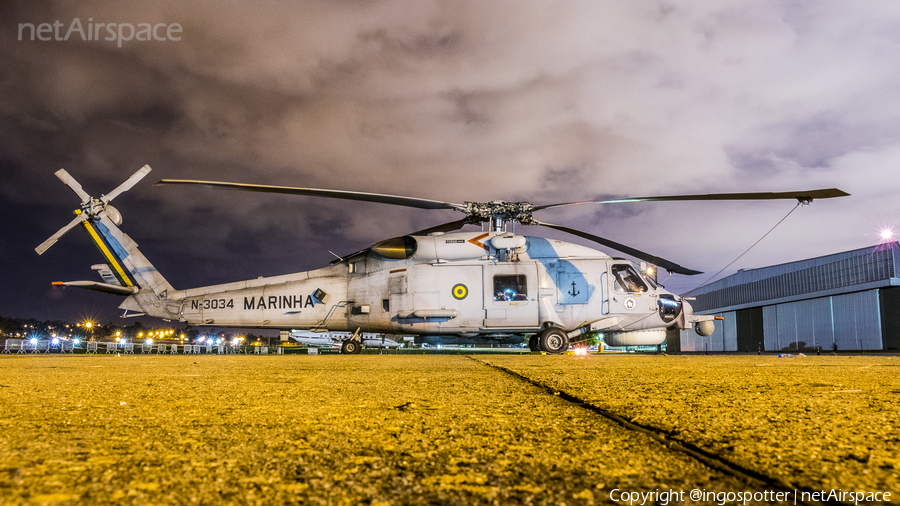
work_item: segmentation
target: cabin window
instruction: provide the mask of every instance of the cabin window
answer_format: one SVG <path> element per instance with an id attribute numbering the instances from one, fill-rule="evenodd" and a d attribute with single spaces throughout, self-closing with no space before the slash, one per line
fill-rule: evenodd
<path id="1" fill-rule="evenodd" d="M 390 299 L 383 299 L 383 304 L 382 302 L 383 308 L 383 310 L 386 312 L 390 312 Z"/>
<path id="2" fill-rule="evenodd" d="M 643 280 L 634 269 L 631 265 L 625 264 L 618 264 L 611 267 L 611 271 L 615 279 L 614 287 L 615 291 L 623 293 L 648 292 L 647 286 Z"/>
<path id="3" fill-rule="evenodd" d="M 527 300 L 527 279 L 526 275 L 498 275 L 493 278 L 494 281 L 493 286 L 494 292 L 493 301 L 523 301 Z"/>

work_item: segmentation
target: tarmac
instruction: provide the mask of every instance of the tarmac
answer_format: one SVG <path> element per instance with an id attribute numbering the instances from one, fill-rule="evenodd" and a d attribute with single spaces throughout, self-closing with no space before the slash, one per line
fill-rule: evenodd
<path id="1" fill-rule="evenodd" d="M 249 356 L 245 355 L 1 356 L 0 364 L 0 504 L 720 504 L 900 504 L 900 435 L 897 431 L 900 359 L 889 356 L 668 356 L 594 355 L 588 356 L 414 355 Z"/>

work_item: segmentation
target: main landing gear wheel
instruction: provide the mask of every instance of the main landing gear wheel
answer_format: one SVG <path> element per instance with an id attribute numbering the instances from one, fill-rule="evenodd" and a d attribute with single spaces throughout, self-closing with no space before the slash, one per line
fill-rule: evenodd
<path id="1" fill-rule="evenodd" d="M 539 338 L 538 342 L 540 350 L 553 354 L 560 354 L 564 352 L 568 349 L 569 345 L 567 334 L 559 328 L 548 328 L 538 334 Z"/>
<path id="2" fill-rule="evenodd" d="M 528 344 L 529 350 L 532 352 L 540 351 L 539 346 L 539 334 L 533 334 L 529 339 Z"/>
<path id="3" fill-rule="evenodd" d="M 353 339 L 342 342 L 341 348 L 341 354 L 359 354 L 361 351 L 361 346 L 360 342 Z"/>

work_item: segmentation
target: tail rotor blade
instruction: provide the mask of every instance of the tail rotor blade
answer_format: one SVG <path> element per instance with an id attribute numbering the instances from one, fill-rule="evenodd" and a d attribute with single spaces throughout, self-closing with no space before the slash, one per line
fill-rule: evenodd
<path id="1" fill-rule="evenodd" d="M 64 169 L 59 169 L 55 174 L 60 180 L 74 191 L 81 199 L 81 203 L 84 204 L 89 203 L 91 199 L 90 195 L 85 192 L 80 184 Z"/>
<path id="2" fill-rule="evenodd" d="M 152 170 L 149 165 L 145 165 L 130 177 L 110 193 L 101 197 L 101 199 L 104 203 L 108 203 L 120 194 L 130 189 L 142 179 Z"/>
<path id="3" fill-rule="evenodd" d="M 70 230 L 78 225 L 82 222 L 82 217 L 79 215 L 68 224 L 55 233 L 55 234 L 39 245 L 35 250 L 39 256 L 42 254 L 54 244 L 65 234 Z"/>

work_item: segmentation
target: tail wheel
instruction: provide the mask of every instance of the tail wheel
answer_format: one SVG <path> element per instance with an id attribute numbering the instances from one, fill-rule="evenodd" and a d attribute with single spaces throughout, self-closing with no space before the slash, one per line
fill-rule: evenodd
<path id="1" fill-rule="evenodd" d="M 529 348 L 531 352 L 540 351 L 539 348 L 539 334 L 534 334 L 529 338 L 528 345 Z"/>
<path id="2" fill-rule="evenodd" d="M 541 350 L 548 352 L 546 353 L 558 354 L 565 352 L 569 347 L 569 343 L 567 335 L 563 330 L 556 328 L 548 328 L 539 334 L 539 345 Z"/>
<path id="3" fill-rule="evenodd" d="M 341 346 L 341 350 L 342 354 L 357 354 L 361 352 L 361 346 L 360 342 L 352 339 L 343 342 Z"/>

